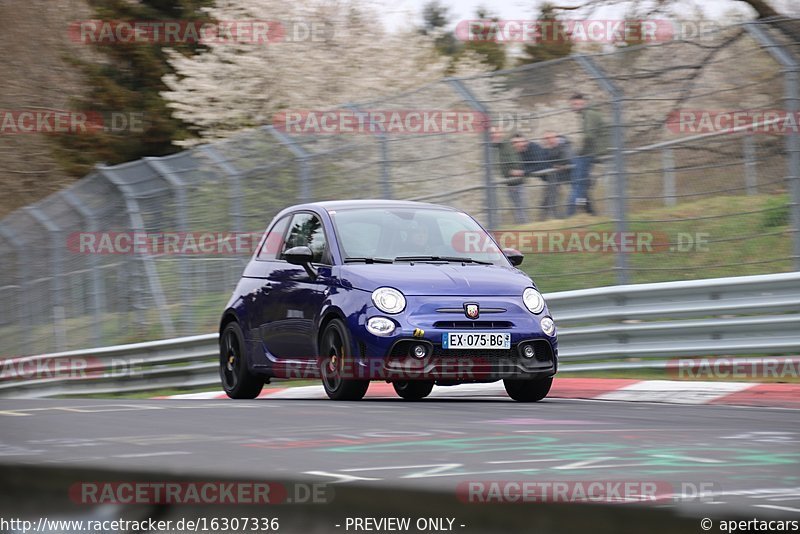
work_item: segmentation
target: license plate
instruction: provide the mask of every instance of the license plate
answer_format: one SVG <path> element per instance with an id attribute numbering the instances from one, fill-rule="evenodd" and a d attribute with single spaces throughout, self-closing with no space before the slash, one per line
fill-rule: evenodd
<path id="1" fill-rule="evenodd" d="M 511 333 L 481 332 L 459 333 L 450 332 L 442 334 L 442 349 L 497 349 L 499 350 L 511 348 Z"/>

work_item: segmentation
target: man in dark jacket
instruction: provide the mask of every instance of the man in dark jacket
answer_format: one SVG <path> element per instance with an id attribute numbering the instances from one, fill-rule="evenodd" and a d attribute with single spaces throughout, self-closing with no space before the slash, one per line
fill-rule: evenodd
<path id="1" fill-rule="evenodd" d="M 518 153 L 514 148 L 509 140 L 505 138 L 503 131 L 498 126 L 493 126 L 490 131 L 494 160 L 507 187 L 511 201 L 514 207 L 514 219 L 517 224 L 523 224 L 527 222 L 527 205 L 526 196 L 527 192 L 524 185 L 525 173 Z"/>
<path id="2" fill-rule="evenodd" d="M 526 176 L 536 176 L 536 173 L 545 169 L 549 166 L 546 161 L 546 157 L 544 149 L 536 143 L 527 139 L 521 134 L 517 133 L 511 137 L 511 143 L 519 155 L 524 172 Z"/>
<path id="3" fill-rule="evenodd" d="M 547 168 L 552 170 L 542 175 L 542 179 L 546 182 L 546 188 L 542 203 L 542 207 L 544 219 L 551 217 L 560 218 L 559 190 L 561 185 L 569 183 L 574 155 L 571 144 L 567 138 L 552 131 L 548 131 L 544 133 L 543 146 L 543 158 Z"/>
<path id="4" fill-rule="evenodd" d="M 577 154 L 574 160 L 574 166 L 572 174 L 572 191 L 568 208 L 568 216 L 573 215 L 578 207 L 582 207 L 590 214 L 595 214 L 589 195 L 591 184 L 591 169 L 596 157 L 602 154 L 607 149 L 607 127 L 602 115 L 599 111 L 589 106 L 585 97 L 579 93 L 575 93 L 570 99 L 570 104 L 573 110 L 581 115 L 582 139 L 578 145 Z"/>

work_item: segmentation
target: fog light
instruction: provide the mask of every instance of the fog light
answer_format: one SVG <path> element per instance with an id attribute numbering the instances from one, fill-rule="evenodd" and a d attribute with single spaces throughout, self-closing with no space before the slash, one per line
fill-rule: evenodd
<path id="1" fill-rule="evenodd" d="M 540 325 L 544 333 L 549 336 L 553 336 L 555 332 L 555 325 L 553 319 L 549 317 L 546 317 L 541 320 Z"/>
<path id="2" fill-rule="evenodd" d="M 535 352 L 533 346 L 529 344 L 526 344 L 523 348 L 523 353 L 524 357 L 528 358 L 532 358 L 535 356 Z"/>
<path id="3" fill-rule="evenodd" d="M 413 356 L 418 359 L 422 359 L 426 357 L 428 351 L 425 345 L 420 344 L 413 346 L 412 353 Z"/>
<path id="4" fill-rule="evenodd" d="M 393 321 L 384 317 L 372 317 L 367 322 L 366 328 L 369 332 L 377 336 L 388 336 L 394 331 L 395 325 Z"/>

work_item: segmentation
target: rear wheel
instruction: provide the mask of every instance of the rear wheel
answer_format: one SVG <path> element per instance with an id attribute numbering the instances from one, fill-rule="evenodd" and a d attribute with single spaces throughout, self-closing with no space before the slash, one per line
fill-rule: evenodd
<path id="1" fill-rule="evenodd" d="M 244 349 L 244 335 L 238 323 L 234 321 L 226 325 L 220 337 L 220 376 L 224 391 L 230 398 L 239 399 L 252 399 L 258 396 L 263 387 L 264 379 L 249 372 Z"/>
<path id="2" fill-rule="evenodd" d="M 532 380 L 518 379 L 504 379 L 504 385 L 507 393 L 512 399 L 522 402 L 536 402 L 546 397 L 549 392 L 554 378 L 550 377 L 549 378 Z"/>
<path id="3" fill-rule="evenodd" d="M 393 386 L 397 394 L 404 399 L 409 400 L 420 400 L 428 396 L 431 392 L 434 385 L 434 381 L 394 381 Z"/>
<path id="4" fill-rule="evenodd" d="M 320 344 L 320 374 L 325 392 L 331 400 L 359 400 L 363 398 L 369 386 L 369 380 L 360 380 L 347 377 L 348 365 L 351 372 L 355 372 L 355 367 L 350 359 L 348 349 L 351 345 L 348 331 L 342 320 L 334 319 L 328 324 L 323 333 Z"/>

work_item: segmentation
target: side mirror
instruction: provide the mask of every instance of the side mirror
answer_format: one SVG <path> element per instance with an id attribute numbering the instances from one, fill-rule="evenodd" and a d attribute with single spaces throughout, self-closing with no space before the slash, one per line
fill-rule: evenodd
<path id="1" fill-rule="evenodd" d="M 310 248 L 306 246 L 299 246 L 288 249 L 283 255 L 284 259 L 290 264 L 302 266 L 313 280 L 317 275 L 316 271 L 311 264 L 313 259 L 313 254 Z"/>
<path id="2" fill-rule="evenodd" d="M 506 248 L 501 251 L 506 256 L 513 266 L 518 266 L 522 264 L 524 256 L 521 252 L 515 249 L 511 248 Z"/>

